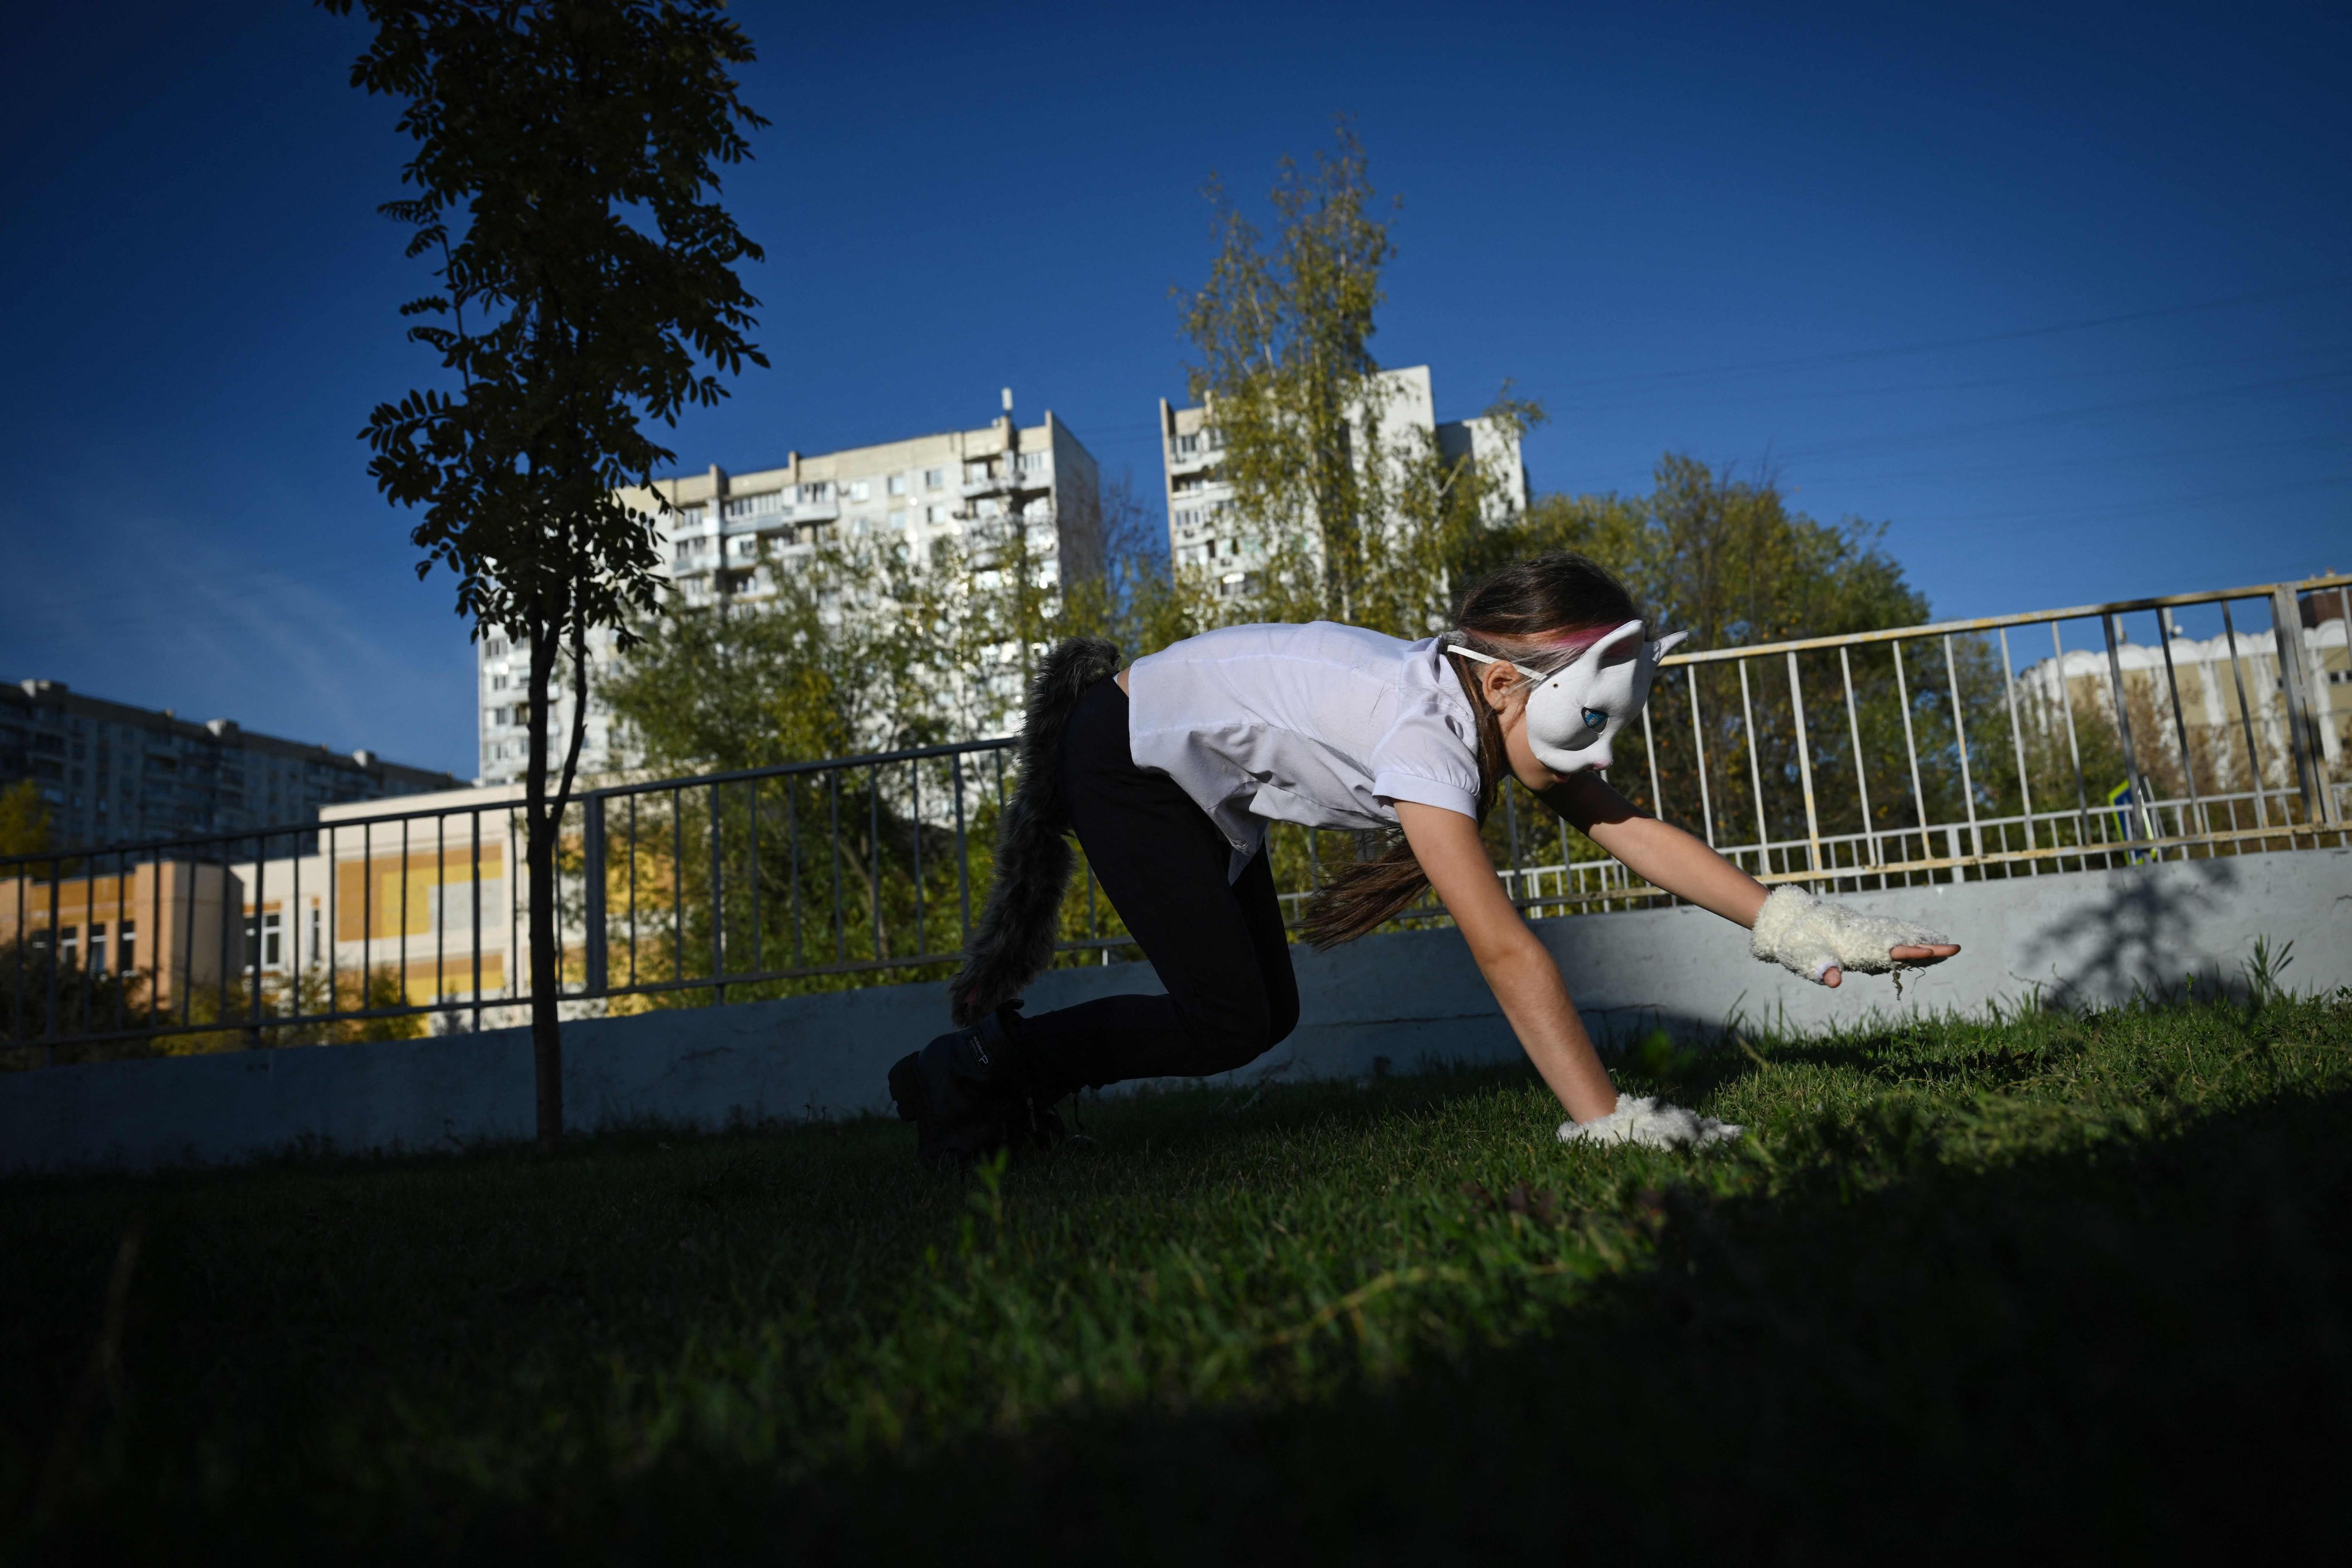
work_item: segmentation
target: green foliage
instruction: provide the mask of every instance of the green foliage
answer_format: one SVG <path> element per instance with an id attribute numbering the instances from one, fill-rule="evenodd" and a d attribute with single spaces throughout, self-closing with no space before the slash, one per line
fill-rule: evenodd
<path id="1" fill-rule="evenodd" d="M 413 230 L 407 255 L 436 258 L 436 291 L 404 304 L 409 340 L 431 349 L 457 390 L 432 386 L 376 407 L 362 433 L 373 454 L 368 469 L 389 501 L 425 510 L 411 539 L 425 552 L 419 577 L 444 564 L 458 576 L 457 607 L 477 634 L 500 627 L 527 651 L 526 856 L 530 879 L 530 968 L 542 1141 L 562 1135 L 554 872 L 556 828 L 573 782 L 587 716 L 589 631 L 610 626 L 625 645 L 633 617 L 657 608 L 656 517 L 625 505 L 616 493 L 675 458 L 646 427 L 725 395 L 719 374 L 768 362 L 747 339 L 755 304 L 733 268 L 762 256 L 716 199 L 717 168 L 749 157 L 746 130 L 765 123 L 740 101 L 731 69 L 754 58 L 750 41 L 716 0 L 356 0 L 377 35 L 352 68 L 352 85 L 405 100 L 398 129 L 417 144 L 402 179 L 416 192 L 381 209 Z M 567 661 L 574 700 L 562 768 L 551 771 L 552 691 Z M 355 0 L 319 0 L 326 10 L 347 16 Z"/>
<path id="2" fill-rule="evenodd" d="M 37 1043 L 52 1035 L 139 1028 L 154 1018 L 148 998 L 148 977 L 143 973 L 127 975 L 99 969 L 86 962 L 64 963 L 39 931 L 0 945 L 0 1070 L 16 1070 L 44 1065 L 48 1061 L 100 1060 L 152 1054 L 146 1042 L 115 1042 L 47 1051 Z"/>
<path id="3" fill-rule="evenodd" d="M 1660 1079 L 1620 1077 L 1750 1125 L 1740 1146 L 1701 1155 L 1559 1147 L 1557 1108 L 1528 1073 L 1495 1070 L 1120 1099 L 1086 1109 L 1100 1150 L 949 1181 L 914 1171 L 908 1129 L 875 1121 L 692 1138 L 654 1130 L 588 1140 L 555 1161 L 504 1151 L 408 1162 L 299 1161 L 246 1172 L 16 1184 L 0 1212 L 0 1322 L 16 1377 L 0 1383 L 0 1510 L 12 1555 L 178 1561 L 215 1542 L 263 1556 L 501 1557 L 526 1537 L 554 1557 L 761 1556 L 925 1561 L 987 1555 L 1085 1562 L 1700 1556 L 1736 1538 L 1796 1560 L 1916 1555 L 1918 1521 L 1937 1521 L 1936 1554 L 2028 1556 L 2027 1546 L 2143 1557 L 2320 1521 L 2352 1399 L 2342 1344 L 2352 1327 L 2352 997 L 1902 1024 L 1643 1051 Z M 143 1237 L 119 1321 L 100 1312 L 121 1241 Z M 45 1469 L 55 1475 L 46 1522 L 24 1506 Z M 61 1453 L 62 1413 L 80 1398 L 92 1414 Z"/>
<path id="4" fill-rule="evenodd" d="M 1135 657 L 1202 629 L 1198 609 L 1168 577 L 1157 531 L 1125 478 L 1106 487 L 1101 501 L 1108 560 L 1105 574 L 1066 580 L 1019 526 L 971 530 L 967 540 L 938 538 L 923 554 L 866 540 L 819 536 L 813 550 L 788 561 L 763 555 L 773 591 L 761 600 L 690 610 L 673 597 L 666 616 L 642 617 L 604 689 L 637 763 L 656 776 L 819 760 L 1003 733 L 1017 726 L 1028 671 L 1035 656 L 1065 636 L 1105 635 Z"/>
<path id="5" fill-rule="evenodd" d="M 181 994 L 156 1003 L 150 973 L 104 973 L 83 964 L 56 965 L 54 1005 L 50 999 L 52 960 L 43 942 L 0 945 L 0 975 L 8 976 L 0 1005 L 0 1070 L 22 1070 L 50 1065 L 211 1054 L 236 1050 L 419 1038 L 427 1031 L 424 1015 L 391 1012 L 410 1001 L 395 969 L 380 966 L 366 974 L 314 964 L 289 979 L 266 977 L 257 1010 L 250 976 L 186 984 L 172 976 Z M 58 1033 L 100 1033 L 178 1026 L 182 1031 L 146 1038 L 104 1039 L 47 1049 L 39 1046 L 54 1013 Z M 283 1022 L 299 1015 L 309 1016 L 306 1023 Z"/>
<path id="6" fill-rule="evenodd" d="M 431 349 L 462 390 L 425 389 L 377 407 L 367 425 L 372 476 L 393 502 L 425 509 L 414 542 L 459 577 L 459 613 L 530 639 L 536 665 L 541 642 L 656 607 L 656 519 L 624 506 L 614 492 L 674 458 L 644 427 L 726 395 L 717 372 L 767 362 L 745 339 L 754 304 L 732 268 L 762 256 L 716 201 L 714 166 L 749 156 L 742 129 L 765 123 L 740 101 L 730 68 L 752 59 L 750 42 L 712 0 L 597 0 L 585 4 L 468 4 L 445 0 L 358 0 L 378 35 L 352 69 L 352 85 L 407 100 L 398 128 L 418 144 L 402 176 L 418 193 L 381 209 L 414 230 L 407 255 L 436 258 L 437 291 L 405 304 L 409 339 Z M 354 0 L 320 0 L 328 10 L 348 15 Z"/>
<path id="7" fill-rule="evenodd" d="M 1927 597 L 1905 582 L 1900 567 L 1880 546 L 1885 524 L 1825 524 L 1790 508 L 1769 475 L 1749 478 L 1711 468 L 1686 455 L 1669 453 L 1660 459 L 1649 495 L 1543 496 L 1520 520 L 1477 536 L 1463 563 L 1469 572 L 1486 570 L 1548 550 L 1576 550 L 1602 563 L 1622 578 L 1661 628 L 1689 630 L 1696 648 L 1718 648 L 1919 624 L 1929 616 Z"/>
<path id="8" fill-rule="evenodd" d="M 26 777 L 0 791 L 0 857 L 39 855 L 54 847 L 51 816 L 37 781 Z"/>
<path id="9" fill-rule="evenodd" d="M 1455 564 L 1508 491 L 1502 464 L 1447 457 L 1423 430 L 1386 434 L 1382 418 L 1394 395 L 1371 353 L 1382 268 L 1396 254 L 1369 180 L 1366 154 L 1345 120 L 1337 125 L 1337 149 L 1304 169 L 1286 157 L 1269 198 L 1280 225 L 1271 243 L 1212 182 L 1216 247 L 1206 283 L 1185 300 L 1184 330 L 1198 356 L 1187 381 L 1221 435 L 1222 470 L 1244 549 L 1259 552 L 1249 591 L 1215 607 L 1219 618 L 1298 622 L 1326 617 L 1415 637 L 1444 626 Z M 1486 417 L 1514 437 L 1544 417 L 1540 408 L 1506 390 Z M 1191 585 L 1206 601 L 1205 582 Z"/>

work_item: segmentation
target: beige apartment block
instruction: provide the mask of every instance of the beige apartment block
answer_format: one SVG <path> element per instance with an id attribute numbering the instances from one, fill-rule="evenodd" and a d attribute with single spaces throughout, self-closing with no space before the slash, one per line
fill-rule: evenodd
<path id="1" fill-rule="evenodd" d="M 2174 626 L 2163 645 L 2118 640 L 2112 667 L 2105 647 L 2065 650 L 2019 670 L 2015 681 L 2021 714 L 2040 731 L 2062 736 L 2070 719 L 2085 732 L 2095 727 L 2111 733 L 2120 677 L 2140 766 L 2157 774 L 2156 785 L 2183 795 L 2192 781 L 2184 764 L 2183 743 L 2200 794 L 2250 791 L 2259 772 L 2265 787 L 2294 787 L 2286 695 L 2281 679 L 2278 639 L 2269 630 L 2194 638 Z M 2352 740 L 2352 656 L 2342 610 L 2325 595 L 2305 601 L 2305 624 L 2289 632 L 2300 639 L 2301 675 L 2326 768 L 2331 777 L 2342 777 Z"/>
<path id="2" fill-rule="evenodd" d="M 619 492 L 626 503 L 650 511 L 668 503 L 661 523 L 666 572 L 690 608 L 732 604 L 753 608 L 775 596 L 779 575 L 810 571 L 821 544 L 865 542 L 920 552 L 945 538 L 979 549 L 1017 526 L 1049 582 L 1099 576 L 1105 566 L 1098 470 L 1093 456 L 1049 410 L 1032 426 L 1016 424 L 1008 388 L 1002 415 L 991 425 L 815 455 L 789 452 L 782 466 L 735 474 L 719 468 Z M 478 644 L 481 780 L 494 784 L 521 777 L 526 759 L 527 654 L 493 634 Z M 622 768 L 610 721 L 595 705 L 593 694 L 581 768 L 591 776 Z M 569 698 L 559 703 L 554 734 L 569 734 Z M 593 638 L 592 658 L 610 658 L 609 637 Z"/>
<path id="3" fill-rule="evenodd" d="M 1244 593 L 1255 563 L 1263 560 L 1267 544 L 1256 529 L 1234 510 L 1218 431 L 1206 407 L 1177 407 L 1162 398 L 1160 410 L 1171 557 L 1176 568 L 1207 571 L 1222 594 Z M 1424 441 L 1451 460 L 1500 463 L 1508 478 L 1505 495 L 1488 504 L 1494 521 L 1526 509 L 1530 499 L 1518 439 L 1486 418 L 1437 422 L 1430 370 L 1425 364 L 1381 373 L 1387 396 L 1381 418 L 1381 446 L 1390 453 L 1402 453 Z"/>

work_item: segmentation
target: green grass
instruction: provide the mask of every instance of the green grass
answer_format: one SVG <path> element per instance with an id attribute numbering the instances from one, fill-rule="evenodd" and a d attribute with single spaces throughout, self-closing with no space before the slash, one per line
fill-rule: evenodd
<path id="1" fill-rule="evenodd" d="M 1099 1147 L 965 1183 L 917 1173 L 906 1128 L 871 1121 L 695 1138 L 649 1131 L 583 1140 L 549 1162 L 515 1149 L 403 1162 L 308 1160 L 232 1173 L 0 1184 L 0 1542 L 17 1560 L 163 1558 L 949 1559 L 1481 1561 L 1520 1555 L 1816 1557 L 2196 1556 L 2331 1523 L 2352 1417 L 2352 1007 L 2342 998 L 1939 1024 L 1638 1058 L 1668 1092 L 1752 1127 L 1744 1145 L 1696 1155 L 1559 1147 L 1549 1097 L 1522 1071 L 1452 1072 L 1336 1086 L 1142 1097 L 1087 1110 Z"/>

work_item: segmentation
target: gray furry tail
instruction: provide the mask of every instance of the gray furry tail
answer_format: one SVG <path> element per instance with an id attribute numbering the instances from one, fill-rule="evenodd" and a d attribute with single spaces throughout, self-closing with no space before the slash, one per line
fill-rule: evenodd
<path id="1" fill-rule="evenodd" d="M 1055 645 L 1033 674 L 1017 757 L 1018 782 L 1000 824 L 993 887 L 972 933 L 963 965 L 950 984 L 950 1015 L 957 1027 L 968 1026 L 1019 994 L 1052 960 L 1061 902 L 1075 864 L 1058 780 L 1058 750 L 1066 721 L 1080 698 L 1095 684 L 1116 674 L 1120 661 L 1116 645 L 1099 637 L 1073 637 Z"/>

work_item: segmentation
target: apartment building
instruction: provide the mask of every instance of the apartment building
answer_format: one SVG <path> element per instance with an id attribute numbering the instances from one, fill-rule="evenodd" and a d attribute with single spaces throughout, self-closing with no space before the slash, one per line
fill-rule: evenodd
<path id="1" fill-rule="evenodd" d="M 2181 748 L 2185 740 L 2200 791 L 2252 788 L 2248 742 L 2268 785 L 2294 785 L 2278 640 L 2270 630 L 2196 638 L 2186 634 L 2168 617 L 2166 642 L 2153 645 L 2119 637 L 2112 668 L 2105 648 L 2069 649 L 2021 668 L 2015 679 L 2021 710 L 2038 729 L 2060 735 L 2067 722 L 2113 726 L 2118 678 L 2129 710 L 2141 766 L 2183 775 Z M 2314 595 L 2304 600 L 2304 625 L 2289 633 L 2300 637 L 2301 681 L 2327 773 L 2340 778 L 2352 745 L 2352 658 L 2342 606 L 2328 595 Z"/>
<path id="2" fill-rule="evenodd" d="M 91 847 L 186 835 L 229 833 L 309 820 L 322 805 L 368 801 L 455 786 L 461 782 L 446 773 L 393 763 L 366 750 L 345 753 L 251 731 L 228 718 L 193 722 L 167 709 L 156 710 L 74 693 L 61 681 L 26 679 L 0 686 L 0 786 L 33 778 L 49 806 L 53 836 L 61 847 Z"/>
<path id="3" fill-rule="evenodd" d="M 998 420 L 982 428 L 940 433 L 817 455 L 789 452 L 780 467 L 734 474 L 719 468 L 656 484 L 673 510 L 662 521 L 666 570 L 688 606 L 757 605 L 775 596 L 779 574 L 806 572 L 823 543 L 866 542 L 925 552 L 934 541 L 950 537 L 979 549 L 1011 527 L 1024 529 L 1028 549 L 1052 582 L 1099 575 L 1105 564 L 1097 462 L 1049 409 L 1036 426 L 1017 425 L 1008 388 Z M 481 780 L 493 784 L 521 778 L 526 764 L 528 655 L 495 634 L 478 644 Z M 594 701 L 593 675 L 581 768 L 591 774 L 623 767 L 610 721 Z M 655 510 L 655 495 L 633 489 L 621 493 L 631 505 Z M 592 639 L 591 658 L 610 658 L 609 635 Z M 556 734 L 569 736 L 568 698 L 558 709 Z"/>
<path id="4" fill-rule="evenodd" d="M 1223 593 L 1244 592 L 1255 563 L 1264 557 L 1266 542 L 1234 510 L 1217 429 L 1205 407 L 1176 407 L 1162 398 L 1160 408 L 1171 558 L 1178 568 L 1205 568 Z M 1488 502 L 1496 517 L 1526 509 L 1530 496 L 1517 437 L 1483 418 L 1436 422 L 1430 369 L 1425 364 L 1381 373 L 1386 396 L 1381 415 L 1381 446 L 1390 453 L 1402 452 L 1424 439 L 1447 459 L 1500 463 L 1508 478 L 1505 495 Z"/>

